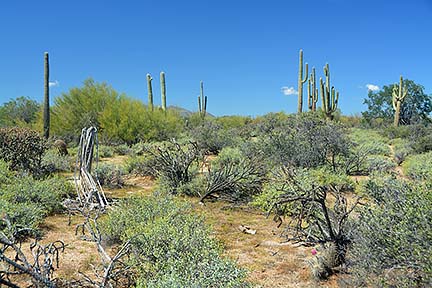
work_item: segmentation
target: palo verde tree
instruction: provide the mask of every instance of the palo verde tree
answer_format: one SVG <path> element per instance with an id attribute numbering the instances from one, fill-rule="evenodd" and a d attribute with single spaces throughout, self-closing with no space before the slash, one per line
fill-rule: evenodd
<path id="1" fill-rule="evenodd" d="M 37 101 L 36 101 L 24 96 L 20 96 L 5 103 L 0 107 L 0 126 L 13 126 L 28 127 L 35 122 L 40 106 Z"/>
<path id="2" fill-rule="evenodd" d="M 432 98 L 424 92 L 424 87 L 411 80 L 405 79 L 402 84 L 402 87 L 406 87 L 406 96 L 400 106 L 400 111 L 398 123 L 402 125 L 408 125 L 417 123 L 423 121 L 428 121 L 428 117 L 432 110 Z M 363 112 L 362 114 L 367 123 L 372 124 L 373 120 L 381 118 L 384 122 L 389 123 L 394 119 L 393 94 L 394 86 L 398 89 L 400 84 L 392 84 L 385 86 L 380 91 L 369 91 L 368 96 L 364 101 L 364 102 L 368 107 L 367 111 Z"/>

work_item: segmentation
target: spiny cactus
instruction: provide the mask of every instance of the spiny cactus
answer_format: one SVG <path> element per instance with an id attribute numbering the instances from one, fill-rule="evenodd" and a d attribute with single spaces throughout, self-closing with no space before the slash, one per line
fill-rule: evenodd
<path id="1" fill-rule="evenodd" d="M 326 77 L 326 80 L 325 87 L 322 78 L 320 78 L 320 83 L 322 102 L 322 108 L 327 118 L 331 120 L 334 118 L 334 112 L 336 112 L 338 103 L 339 96 L 339 92 L 336 92 L 334 87 L 330 87 L 330 77 L 329 64 L 327 63 L 324 68 L 324 73 Z"/>
<path id="2" fill-rule="evenodd" d="M 203 81 L 200 81 L 200 96 L 198 96 L 198 103 L 199 113 L 203 119 L 206 115 L 207 101 L 207 96 L 204 96 L 204 94 Z"/>
<path id="3" fill-rule="evenodd" d="M 301 113 L 302 111 L 303 99 L 303 84 L 307 81 L 308 77 L 308 65 L 306 62 L 305 67 L 305 75 L 303 79 L 303 52 L 304 51 L 300 50 L 299 55 L 299 67 L 298 86 L 298 113 Z"/>
<path id="4" fill-rule="evenodd" d="M 396 83 L 393 88 L 392 97 L 392 101 L 393 107 L 395 111 L 394 120 L 394 125 L 396 128 L 399 124 L 400 114 L 401 105 L 407 95 L 407 87 L 403 85 L 403 78 L 404 77 L 400 76 L 400 79 L 399 88 Z"/>
<path id="5" fill-rule="evenodd" d="M 147 77 L 148 95 L 148 107 L 152 112 L 153 110 L 153 98 L 152 85 L 151 81 L 153 80 L 150 74 L 147 74 L 146 77 Z"/>
<path id="6" fill-rule="evenodd" d="M 45 139 L 49 139 L 50 121 L 50 117 L 49 96 L 49 56 L 48 52 L 45 52 L 44 55 L 44 99 L 43 120 L 43 134 Z"/>
<path id="7" fill-rule="evenodd" d="M 166 73 L 162 72 L 160 74 L 161 95 L 162 109 L 164 111 L 166 111 L 166 89 L 165 78 L 165 74 Z"/>
<path id="8" fill-rule="evenodd" d="M 308 106 L 310 111 L 316 111 L 316 104 L 318 100 L 318 91 L 316 80 L 315 67 L 314 69 L 313 67 L 312 72 L 310 75 L 310 79 L 308 79 Z"/>

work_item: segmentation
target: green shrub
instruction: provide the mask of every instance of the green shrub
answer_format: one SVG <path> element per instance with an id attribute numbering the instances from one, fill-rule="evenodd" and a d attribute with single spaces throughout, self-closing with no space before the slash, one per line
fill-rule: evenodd
<path id="1" fill-rule="evenodd" d="M 94 170 L 93 173 L 97 178 L 102 186 L 105 186 L 111 188 L 119 188 L 123 187 L 124 183 L 123 177 L 124 173 L 124 170 L 120 167 L 116 165 L 104 163 L 100 163 Z"/>
<path id="2" fill-rule="evenodd" d="M 27 202 L 23 203 L 12 203 L 0 196 L 0 211 L 6 214 L 11 224 L 12 228 L 17 230 L 25 228 L 28 228 L 36 231 L 46 215 L 46 211 L 36 203 L 31 203 Z M 0 231 L 5 233 L 8 237 L 12 235 L 13 231 L 8 231 L 7 228 L 6 223 L 4 223 L 2 218 L 0 218 Z"/>
<path id="3" fill-rule="evenodd" d="M 15 176 L 14 172 L 13 172 L 9 169 L 9 165 L 1 159 L 0 160 L 0 188 L 4 185 L 10 184 Z"/>
<path id="4" fill-rule="evenodd" d="M 372 198 L 371 203 L 361 208 L 354 234 L 354 245 L 350 253 L 351 257 L 353 279 L 349 286 L 353 287 L 429 287 L 432 282 L 432 251 L 429 246 L 432 241 L 432 209 L 432 195 L 429 187 L 392 178 L 373 178 L 363 185 L 364 192 Z"/>
<path id="5" fill-rule="evenodd" d="M 404 162 L 402 166 L 405 174 L 413 179 L 422 180 L 428 180 L 432 179 L 432 151 L 425 153 L 411 156 Z"/>
<path id="6" fill-rule="evenodd" d="M 207 186 L 205 190 L 205 194 L 201 197 L 201 202 L 206 198 L 218 198 L 232 202 L 249 202 L 253 195 L 257 194 L 261 189 L 264 182 L 267 171 L 266 167 L 262 158 L 259 154 L 252 157 L 247 157 L 237 148 L 224 148 L 220 153 L 218 158 L 212 161 L 207 177 Z"/>
<path id="7" fill-rule="evenodd" d="M 53 177 L 42 180 L 34 180 L 32 177 L 27 176 L 16 178 L 11 184 L 4 186 L 0 194 L 0 198 L 1 198 L 12 203 L 29 203 L 36 204 L 48 214 L 57 213 L 63 211 L 64 209 L 61 202 L 67 197 L 73 194 L 74 190 L 71 184 L 63 178 L 57 177 Z"/>
<path id="8" fill-rule="evenodd" d="M 122 201 L 117 209 L 110 211 L 101 228 L 109 239 L 119 242 L 124 242 L 131 238 L 132 245 L 129 262 L 137 273 L 137 287 L 249 287 L 244 281 L 244 272 L 236 267 L 232 262 L 220 257 L 221 249 L 212 238 L 201 217 L 191 214 L 190 207 L 183 202 L 171 198 L 159 197 L 151 197 L 147 198 L 132 198 Z"/>
<path id="9" fill-rule="evenodd" d="M 98 153 L 100 158 L 110 158 L 114 156 L 114 148 L 110 146 L 103 145 L 99 145 L 98 148 Z"/>
<path id="10" fill-rule="evenodd" d="M 370 154 L 388 156 L 390 155 L 390 149 L 388 145 L 389 140 L 385 137 L 381 135 L 376 131 L 371 129 L 365 129 L 351 128 L 350 131 L 349 136 L 352 141 L 358 145 L 363 147 L 368 150 Z"/>
<path id="11" fill-rule="evenodd" d="M 218 154 L 224 147 L 233 146 L 237 142 L 239 142 L 237 135 L 231 130 L 226 129 L 222 125 L 210 120 L 205 120 L 201 125 L 197 126 L 189 132 L 190 136 L 197 144 L 200 149 L 206 152 L 213 154 Z"/>
<path id="12" fill-rule="evenodd" d="M 391 171 L 396 167 L 396 163 L 389 158 L 385 156 L 379 155 L 371 155 L 366 158 L 366 165 L 368 173 L 369 174 L 376 172 L 383 173 L 387 173 Z"/>
<path id="13" fill-rule="evenodd" d="M 70 157 L 67 155 L 63 156 L 59 155 L 58 151 L 54 149 L 50 149 L 44 154 L 41 163 L 41 165 L 45 171 L 49 173 L 60 172 L 66 172 L 71 171 L 71 167 L 72 165 Z"/>
<path id="14" fill-rule="evenodd" d="M 46 142 L 40 136 L 36 131 L 25 128 L 19 128 L 15 127 L 13 128 L 0 128 L 0 158 L 9 163 L 9 167 L 13 170 L 23 170 L 28 171 L 36 175 L 40 173 L 42 157 L 47 148 Z"/>
<path id="15" fill-rule="evenodd" d="M 118 145 L 113 147 L 114 151 L 115 154 L 120 155 L 130 155 L 132 153 L 132 149 L 127 145 L 125 144 L 121 144 L 123 145 Z"/>

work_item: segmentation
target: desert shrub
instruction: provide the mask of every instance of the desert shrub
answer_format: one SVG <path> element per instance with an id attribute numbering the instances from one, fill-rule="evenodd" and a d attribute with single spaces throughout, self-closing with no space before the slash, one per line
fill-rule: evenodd
<path id="1" fill-rule="evenodd" d="M 385 156 L 379 155 L 371 155 L 366 158 L 366 168 L 369 174 L 376 172 L 382 173 L 386 173 L 391 171 L 396 167 L 396 163 L 389 158 Z"/>
<path id="2" fill-rule="evenodd" d="M 185 145 L 181 145 L 176 142 L 165 142 L 158 145 L 159 146 L 150 147 L 147 151 L 147 153 L 152 159 L 154 166 L 150 167 L 151 171 L 151 175 L 157 175 L 161 189 L 172 194 L 178 194 L 180 191 L 185 192 L 186 187 L 181 187 L 192 181 L 198 174 L 198 166 L 201 159 L 202 163 L 202 154 L 198 147 L 195 143 L 190 143 Z M 197 191 L 189 191 L 185 194 L 192 195 L 197 195 Z"/>
<path id="3" fill-rule="evenodd" d="M 393 146 L 394 154 L 394 159 L 397 165 L 400 165 L 407 157 L 409 155 L 413 153 L 413 150 L 411 146 L 409 141 L 407 139 L 399 138 L 395 138 L 391 140 L 391 145 Z"/>
<path id="4" fill-rule="evenodd" d="M 428 152 L 432 150 L 432 127 L 431 125 L 427 126 L 415 125 L 417 126 L 412 127 L 411 133 L 409 138 L 410 140 L 411 147 L 415 153 L 423 153 Z"/>
<path id="5" fill-rule="evenodd" d="M 42 157 L 47 148 L 46 142 L 40 136 L 36 131 L 25 128 L 18 128 L 0 128 L 0 158 L 9 163 L 9 167 L 13 170 L 23 170 L 28 171 L 34 174 L 38 174 L 41 166 Z"/>
<path id="6" fill-rule="evenodd" d="M 202 122 L 202 124 L 195 127 L 189 132 L 191 138 L 197 143 L 198 147 L 202 150 L 213 154 L 217 154 L 225 147 L 231 146 L 235 144 L 238 137 L 233 133 L 233 131 L 225 128 L 220 124 L 214 121 L 207 120 Z"/>
<path id="7" fill-rule="evenodd" d="M 201 202 L 206 198 L 219 198 L 233 202 L 249 202 L 252 196 L 256 194 L 260 191 L 265 180 L 265 175 L 268 173 L 263 164 L 264 161 L 260 155 L 256 155 L 253 157 L 247 157 L 237 148 L 224 148 L 217 159 L 212 162 L 207 175 L 207 186 L 204 194 L 201 198 Z"/>
<path id="8" fill-rule="evenodd" d="M 123 187 L 124 183 L 123 177 L 124 173 L 124 170 L 120 167 L 116 165 L 105 163 L 100 163 L 94 170 L 93 174 L 96 175 L 97 178 L 102 186 L 105 186 L 111 188 L 119 188 Z"/>
<path id="9" fill-rule="evenodd" d="M 129 263 L 137 273 L 137 287 L 248 287 L 244 280 L 244 271 L 239 269 L 230 261 L 220 256 L 221 248 L 210 236 L 210 231 L 206 228 L 202 218 L 192 214 L 189 205 L 172 198 L 158 197 L 149 197 L 147 198 L 132 198 L 122 201 L 117 209 L 110 211 L 102 227 L 107 237 L 119 242 L 125 242 L 132 238 L 132 244 Z"/>
<path id="10" fill-rule="evenodd" d="M 103 145 L 99 145 L 98 148 L 98 153 L 99 157 L 104 158 L 110 158 L 114 156 L 114 148 L 110 146 Z"/>
<path id="11" fill-rule="evenodd" d="M 127 158 L 125 169 L 128 173 L 143 176 L 150 176 L 154 177 L 158 176 L 154 168 L 156 164 L 154 157 L 150 155 L 144 155 L 142 156 L 134 156 L 128 159 Z"/>
<path id="12" fill-rule="evenodd" d="M 71 184 L 64 179 L 59 177 L 53 177 L 42 180 L 34 180 L 32 177 L 26 176 L 14 179 L 13 183 L 10 184 L 3 187 L 0 193 L 1 198 L 12 203 L 31 203 L 36 204 L 44 210 L 48 214 L 56 213 L 63 211 L 62 200 L 73 194 L 73 188 Z"/>
<path id="13" fill-rule="evenodd" d="M 0 189 L 1 187 L 1 186 L 9 184 L 12 182 L 14 177 L 15 177 L 14 172 L 13 172 L 9 169 L 9 165 L 4 161 L 1 158 L 0 160 Z"/>
<path id="14" fill-rule="evenodd" d="M 351 257 L 353 279 L 350 285 L 357 287 L 429 287 L 432 283 L 432 251 L 429 246 L 432 240 L 432 213 L 430 208 L 432 204 L 432 199 L 429 187 L 387 177 L 388 178 L 373 178 L 363 185 L 364 192 L 371 197 L 372 202 L 360 208 L 356 228 L 352 230 L 354 239 L 353 248 L 350 253 Z"/>
<path id="15" fill-rule="evenodd" d="M 127 145 L 126 144 L 122 144 L 113 147 L 114 151 L 115 154 L 120 155 L 130 155 L 132 153 L 132 149 Z"/>
<path id="16" fill-rule="evenodd" d="M 14 232 L 12 231 L 7 231 L 7 227 L 2 218 L 3 218 L 6 214 L 11 224 L 13 230 L 25 229 L 31 229 L 36 231 L 39 224 L 41 224 L 43 220 L 47 213 L 38 204 L 25 202 L 26 203 L 12 203 L 0 196 L 0 211 L 4 213 L 0 219 L 0 232 L 2 232 L 9 236 Z"/>
<path id="17" fill-rule="evenodd" d="M 352 141 L 356 144 L 362 146 L 369 151 L 370 154 L 379 155 L 390 156 L 390 149 L 387 144 L 389 141 L 387 138 L 381 135 L 377 131 L 370 129 L 360 129 L 354 128 L 350 130 L 349 136 Z"/>
<path id="18" fill-rule="evenodd" d="M 60 172 L 64 172 L 71 171 L 71 160 L 69 156 L 65 155 L 66 156 L 59 155 L 58 151 L 55 149 L 50 149 L 45 152 L 45 153 L 42 158 L 41 165 L 46 172 L 49 173 Z"/>
<path id="19" fill-rule="evenodd" d="M 263 152 L 268 162 L 274 165 L 293 165 L 299 167 L 315 167 L 323 165 L 330 165 L 335 168 L 335 160 L 339 155 L 347 153 L 349 148 L 349 141 L 345 135 L 345 131 L 341 125 L 320 118 L 315 114 L 307 114 L 288 118 L 280 116 L 268 116 L 258 124 L 258 141 L 263 143 Z"/>
<path id="20" fill-rule="evenodd" d="M 428 180 L 432 179 L 432 151 L 425 153 L 411 156 L 404 162 L 402 166 L 405 174 L 413 179 L 422 180 Z"/>
<path id="21" fill-rule="evenodd" d="M 274 172 L 270 180 L 271 185 L 266 187 L 265 193 L 255 198 L 255 204 L 275 214 L 275 220 L 282 222 L 281 216 L 289 215 L 291 220 L 286 227 L 287 239 L 312 244 L 320 243 L 323 249 L 330 257 L 316 256 L 315 265 L 311 265 L 312 273 L 318 277 L 325 278 L 335 272 L 335 268 L 345 263 L 345 257 L 352 239 L 350 235 L 351 223 L 350 214 L 358 203 L 359 200 L 348 203 L 345 193 L 352 188 L 352 183 L 349 177 L 343 174 L 334 173 L 327 168 L 313 169 L 301 169 L 282 167 Z"/>
<path id="22" fill-rule="evenodd" d="M 412 127 L 415 125 L 401 125 L 396 127 L 392 125 L 390 125 L 383 128 L 380 130 L 380 134 L 384 136 L 386 138 L 392 139 L 399 138 L 408 138 L 411 133 Z"/>

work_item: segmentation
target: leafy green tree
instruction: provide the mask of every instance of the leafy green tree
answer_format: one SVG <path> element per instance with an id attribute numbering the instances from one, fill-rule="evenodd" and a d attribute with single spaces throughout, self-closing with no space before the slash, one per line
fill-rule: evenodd
<path id="1" fill-rule="evenodd" d="M 82 88 L 73 88 L 68 92 L 55 99 L 55 103 L 52 109 L 52 130 L 54 134 L 66 137 L 76 137 L 80 134 L 82 127 L 95 126 L 101 129 L 100 120 L 100 115 L 106 107 L 112 106 L 120 97 L 119 93 L 106 83 L 98 83 L 91 79 L 86 79 Z"/>
<path id="2" fill-rule="evenodd" d="M 40 106 L 38 102 L 29 98 L 25 96 L 21 96 L 17 98 L 3 104 L 0 108 L 0 126 L 24 126 L 28 127 L 35 121 L 37 117 L 37 113 L 40 109 Z"/>
<path id="3" fill-rule="evenodd" d="M 429 115 L 432 110 L 432 100 L 430 95 L 425 94 L 423 86 L 418 84 L 411 80 L 405 79 L 402 84 L 407 87 L 408 93 L 402 105 L 400 115 L 400 124 L 407 125 L 417 123 L 423 120 L 428 120 Z M 392 95 L 393 87 L 399 84 L 392 84 L 385 86 L 378 92 L 369 91 L 368 98 L 363 101 L 368 106 L 368 110 L 362 113 L 363 116 L 366 121 L 371 124 L 374 120 L 379 119 L 387 123 L 390 123 L 394 116 L 394 110 L 392 104 Z"/>

